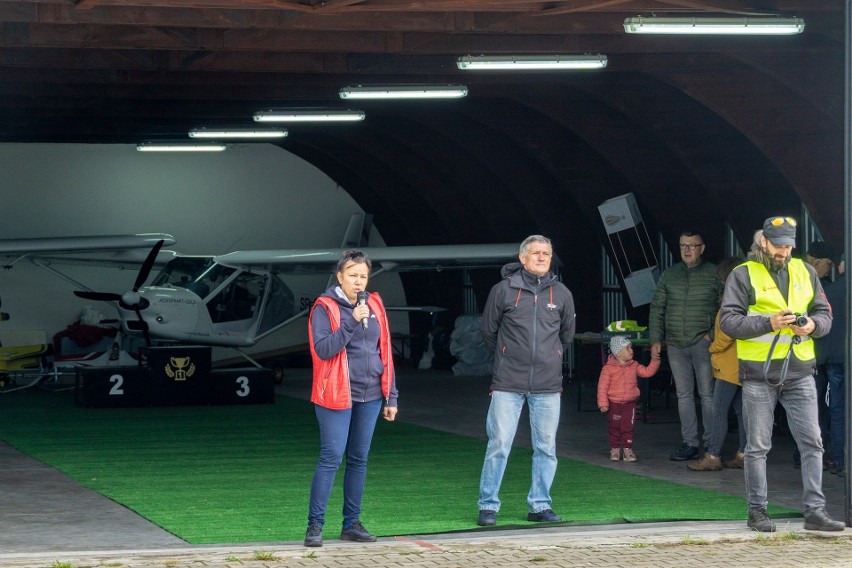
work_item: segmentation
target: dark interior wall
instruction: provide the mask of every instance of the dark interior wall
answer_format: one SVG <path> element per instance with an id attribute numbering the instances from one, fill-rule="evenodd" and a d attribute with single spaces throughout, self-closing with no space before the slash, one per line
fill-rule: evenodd
<path id="1" fill-rule="evenodd" d="M 706 258 L 715 262 L 723 258 L 727 226 L 745 250 L 764 217 L 778 213 L 798 217 L 803 202 L 829 242 L 840 242 L 843 231 L 838 204 L 842 187 L 842 91 L 839 81 L 842 50 L 836 38 L 812 38 L 798 51 L 775 52 L 769 42 L 744 40 L 722 53 L 714 51 L 706 39 L 692 44 L 695 52 L 685 56 L 680 47 L 648 53 L 623 53 L 605 73 L 493 77 L 477 80 L 475 95 L 463 100 L 412 104 L 365 103 L 369 123 L 331 135 L 315 131 L 310 133 L 311 152 L 285 145 L 333 176 L 368 210 L 377 211 L 376 222 L 390 243 L 519 241 L 533 232 L 549 235 L 564 262 L 563 277 L 587 313 L 578 314 L 584 327 L 597 327 L 601 308 L 600 245 L 613 254 L 596 208 L 604 200 L 631 192 L 637 197 L 649 235 L 660 233 L 673 251 L 682 229 L 699 229 L 707 241 Z M 815 41 L 821 50 L 818 58 L 813 50 Z"/>
<path id="2" fill-rule="evenodd" d="M 614 256 L 596 208 L 604 200 L 631 192 L 637 199 L 650 235 L 660 233 L 673 250 L 682 229 L 695 227 L 705 235 L 709 260 L 722 258 L 727 225 L 746 249 L 763 218 L 775 214 L 798 216 L 803 203 L 829 243 L 842 249 L 844 81 L 844 34 L 841 2 L 765 2 L 757 7 L 751 2 L 726 2 L 731 12 L 796 12 L 807 20 L 805 33 L 790 37 L 713 37 L 633 36 L 623 33 L 623 6 L 501 2 L 498 8 L 444 1 L 445 13 L 426 10 L 418 3 L 382 4 L 382 10 L 370 14 L 368 3 L 304 4 L 298 12 L 233 4 L 232 10 L 173 10 L 166 2 L 144 2 L 149 9 L 128 10 L 107 6 L 39 10 L 35 4 L 5 2 L 0 14 L 8 29 L 0 54 L 0 141 L 133 142 L 142 137 L 185 137 L 187 128 L 205 124 L 245 124 L 254 110 L 279 106 L 340 106 L 337 89 L 346 84 L 463 83 L 470 87 L 467 99 L 451 101 L 357 103 L 369 116 L 364 123 L 329 126 L 293 125 L 281 146 L 314 164 L 354 197 L 391 245 L 519 241 L 533 232 L 550 236 L 564 265 L 562 275 L 577 297 L 583 327 L 599 326 L 601 305 L 600 248 Z M 605 52 L 610 60 L 605 71 L 560 73 L 466 73 L 455 68 L 455 58 L 464 53 L 561 52 Z M 411 278 L 409 295 L 430 294 L 425 280 Z M 719 7 L 702 5 L 697 11 L 714 11 Z"/>

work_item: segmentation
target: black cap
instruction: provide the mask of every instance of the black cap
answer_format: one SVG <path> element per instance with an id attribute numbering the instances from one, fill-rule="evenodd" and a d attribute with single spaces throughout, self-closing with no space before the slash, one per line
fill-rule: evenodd
<path id="1" fill-rule="evenodd" d="M 763 236 L 770 241 L 772 245 L 777 247 L 784 246 L 796 246 L 796 221 L 792 217 L 776 216 L 765 219 L 763 226 Z"/>

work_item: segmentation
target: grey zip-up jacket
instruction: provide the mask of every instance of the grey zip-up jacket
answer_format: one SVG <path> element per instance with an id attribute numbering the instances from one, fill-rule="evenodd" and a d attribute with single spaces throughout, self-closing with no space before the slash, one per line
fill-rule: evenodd
<path id="1" fill-rule="evenodd" d="M 550 271 L 541 278 L 523 269 L 518 262 L 505 265 L 502 270 L 503 280 L 491 288 L 481 320 L 481 329 L 484 341 L 495 353 L 491 390 L 525 393 L 562 392 L 563 351 L 573 342 L 576 320 L 575 307 L 572 294 Z"/>
<path id="2" fill-rule="evenodd" d="M 749 315 L 749 307 L 755 303 L 755 294 L 746 265 L 740 265 L 731 272 L 727 280 L 720 310 L 720 328 L 727 334 L 736 339 L 750 339 L 772 332 L 772 325 L 768 317 L 763 315 Z M 814 322 L 816 327 L 810 338 L 817 339 L 829 333 L 832 326 L 831 307 L 826 299 L 819 278 L 811 265 L 803 263 L 810 275 L 814 296 L 806 313 Z M 768 377 L 764 377 L 763 364 L 739 359 L 739 373 L 741 381 L 754 380 L 779 379 L 781 375 L 782 360 L 773 360 L 770 365 Z M 793 355 L 790 360 L 787 380 L 795 380 L 813 375 L 816 363 L 814 359 L 803 361 Z M 786 265 L 781 271 L 768 271 L 786 300 L 790 281 Z M 748 260 L 758 260 L 749 253 Z"/>

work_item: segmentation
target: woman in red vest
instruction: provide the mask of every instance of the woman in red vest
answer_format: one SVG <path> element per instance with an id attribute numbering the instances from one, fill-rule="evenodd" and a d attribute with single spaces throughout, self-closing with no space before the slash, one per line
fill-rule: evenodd
<path id="1" fill-rule="evenodd" d="M 327 504 L 335 478 L 345 452 L 344 495 L 342 541 L 373 542 L 377 538 L 368 532 L 360 521 L 361 504 L 366 476 L 367 457 L 379 413 L 389 422 L 396 418 L 398 393 L 396 388 L 389 327 L 384 306 L 377 293 L 367 293 L 366 288 L 372 263 L 362 251 L 346 250 L 336 265 L 337 284 L 332 286 L 317 299 L 308 318 L 309 341 L 313 364 L 313 380 L 311 400 L 314 404 L 320 430 L 320 453 L 312 481 L 307 530 L 304 545 L 314 547 L 322 546 L 322 532 Z"/>

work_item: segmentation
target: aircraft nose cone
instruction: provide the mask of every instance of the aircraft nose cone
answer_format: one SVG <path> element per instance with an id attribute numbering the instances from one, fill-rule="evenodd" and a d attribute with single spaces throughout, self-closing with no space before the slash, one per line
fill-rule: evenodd
<path id="1" fill-rule="evenodd" d="M 128 291 L 123 294 L 121 299 L 122 303 L 128 306 L 132 307 L 137 305 L 141 301 L 141 296 L 138 292 L 134 291 Z"/>
<path id="2" fill-rule="evenodd" d="M 119 303 L 121 308 L 138 312 L 146 308 L 150 305 L 150 302 L 139 293 L 135 291 L 128 291 L 123 294 Z"/>

